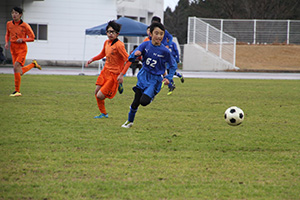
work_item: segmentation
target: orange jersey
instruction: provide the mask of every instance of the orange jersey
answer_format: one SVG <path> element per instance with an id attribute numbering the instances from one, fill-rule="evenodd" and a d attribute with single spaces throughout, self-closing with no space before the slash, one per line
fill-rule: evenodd
<path id="1" fill-rule="evenodd" d="M 105 65 L 104 68 L 115 74 L 120 74 L 121 72 L 125 74 L 129 66 L 127 63 L 125 67 L 124 64 L 128 59 L 128 54 L 125 49 L 124 44 L 124 43 L 117 39 L 113 41 L 107 40 L 106 40 L 103 46 L 103 48 L 99 55 L 93 57 L 92 61 L 103 59 L 101 58 L 106 57 Z"/>
<path id="2" fill-rule="evenodd" d="M 7 22 L 6 31 L 5 41 L 6 43 L 9 41 L 12 43 L 17 41 L 17 39 L 23 38 L 23 42 L 30 42 L 34 41 L 35 36 L 34 33 L 29 25 L 21 20 L 19 22 L 9 21 Z"/>
<path id="3" fill-rule="evenodd" d="M 143 42 L 148 41 L 150 41 L 150 38 L 148 37 L 146 37 Z"/>

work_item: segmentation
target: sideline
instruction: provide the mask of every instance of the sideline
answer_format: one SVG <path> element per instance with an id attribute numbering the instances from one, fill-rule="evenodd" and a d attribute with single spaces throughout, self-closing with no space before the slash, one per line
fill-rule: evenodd
<path id="1" fill-rule="evenodd" d="M 187 71 L 177 70 L 178 72 L 183 73 L 183 76 L 187 78 L 197 78 L 220 79 L 267 79 L 290 80 L 300 80 L 300 73 L 278 73 L 270 72 L 272 73 L 262 72 L 223 72 L 191 71 Z M 54 66 L 49 67 L 45 66 L 41 70 L 33 69 L 25 74 L 42 75 L 79 75 L 82 73 L 82 69 L 77 67 L 78 68 L 68 67 L 52 67 Z M 0 65 L 0 74 L 13 74 L 13 69 L 11 65 Z M 93 76 L 99 75 L 98 68 L 84 68 L 84 75 Z M 130 68 L 125 76 L 133 76 Z"/>

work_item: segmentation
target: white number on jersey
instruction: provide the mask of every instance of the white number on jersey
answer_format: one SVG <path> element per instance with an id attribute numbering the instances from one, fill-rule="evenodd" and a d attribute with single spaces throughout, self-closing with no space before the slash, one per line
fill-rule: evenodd
<path id="1" fill-rule="evenodd" d="M 147 58 L 146 63 L 148 65 L 149 65 L 154 68 L 157 62 L 157 60 L 153 60 L 152 58 Z"/>

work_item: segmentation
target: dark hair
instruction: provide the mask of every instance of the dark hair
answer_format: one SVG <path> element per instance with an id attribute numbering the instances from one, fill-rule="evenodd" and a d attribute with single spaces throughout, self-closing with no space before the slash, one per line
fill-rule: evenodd
<path id="1" fill-rule="evenodd" d="M 117 23 L 113 20 L 111 21 L 109 21 L 107 27 L 106 28 L 106 32 L 110 26 L 111 27 L 118 33 L 120 32 L 121 28 L 122 25 Z"/>
<path id="2" fill-rule="evenodd" d="M 157 16 L 153 16 L 151 20 L 151 25 L 153 22 L 157 22 L 161 23 L 161 18 Z"/>
<path id="3" fill-rule="evenodd" d="M 14 10 L 20 14 L 23 14 L 23 9 L 19 7 L 14 7 L 14 9 L 13 7 L 11 11 L 13 11 Z"/>
<path id="4" fill-rule="evenodd" d="M 155 23 L 157 22 L 153 23 L 150 25 L 150 32 L 151 34 L 156 27 L 157 27 L 161 29 L 161 30 L 165 32 L 165 28 L 163 24 L 159 23 Z"/>

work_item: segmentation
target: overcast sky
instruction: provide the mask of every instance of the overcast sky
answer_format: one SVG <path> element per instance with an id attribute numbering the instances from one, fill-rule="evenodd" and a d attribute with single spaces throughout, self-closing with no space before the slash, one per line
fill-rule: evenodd
<path id="1" fill-rule="evenodd" d="M 177 4 L 179 0 L 164 0 L 164 9 L 165 11 L 167 7 L 169 7 L 173 10 L 171 11 L 174 11 L 175 7 Z"/>

